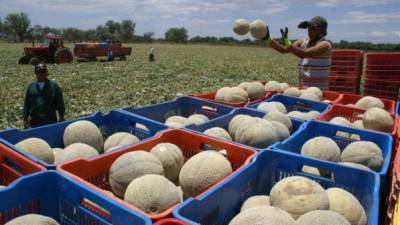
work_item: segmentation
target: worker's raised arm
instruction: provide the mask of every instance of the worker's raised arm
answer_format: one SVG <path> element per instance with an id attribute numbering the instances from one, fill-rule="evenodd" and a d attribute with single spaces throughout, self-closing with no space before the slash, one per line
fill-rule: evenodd
<path id="1" fill-rule="evenodd" d="M 287 49 L 289 51 L 295 55 L 301 58 L 314 57 L 319 56 L 324 54 L 329 50 L 330 46 L 330 45 L 327 41 L 324 41 L 320 42 L 315 46 L 305 49 L 300 48 L 300 47 L 293 44 Z"/>

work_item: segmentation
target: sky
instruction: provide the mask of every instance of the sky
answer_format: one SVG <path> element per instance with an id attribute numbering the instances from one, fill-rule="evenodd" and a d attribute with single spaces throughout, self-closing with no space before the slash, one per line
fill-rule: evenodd
<path id="1" fill-rule="evenodd" d="M 176 0 L 109 0 L 105 1 L 91 0 L 0 0 L 0 18 L 4 18 L 7 14 L 22 11 L 28 14 L 33 24 L 60 28 L 65 27 L 75 27 L 83 29 L 89 29 L 105 23 L 109 19 L 119 21 L 125 19 L 133 19 L 136 23 L 136 34 L 142 34 L 150 31 L 154 32 L 156 37 L 163 37 L 165 31 L 171 27 L 185 27 L 189 32 L 189 36 L 232 36 L 239 39 L 250 38 L 250 35 L 244 36 L 239 36 L 233 33 L 232 26 L 235 20 L 239 18 L 244 18 L 251 22 L 257 19 L 262 19 L 268 24 L 273 37 L 279 37 L 279 29 L 288 26 L 290 39 L 306 37 L 307 31 L 297 28 L 298 23 L 318 15 L 325 17 L 328 21 L 328 38 L 334 41 L 343 40 L 400 43 L 400 0 L 322 0 L 318 1 L 306 0 Z"/>

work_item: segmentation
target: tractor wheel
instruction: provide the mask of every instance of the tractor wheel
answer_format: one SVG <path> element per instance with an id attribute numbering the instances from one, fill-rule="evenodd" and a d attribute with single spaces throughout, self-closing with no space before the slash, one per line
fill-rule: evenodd
<path id="1" fill-rule="evenodd" d="M 40 63 L 41 62 L 39 58 L 35 57 L 31 57 L 33 58 L 29 59 L 29 64 L 34 65 L 34 66 Z"/>
<path id="2" fill-rule="evenodd" d="M 21 56 L 18 61 L 18 64 L 28 64 L 29 62 L 29 58 L 25 56 Z"/>
<path id="3" fill-rule="evenodd" d="M 118 58 L 122 61 L 126 60 L 126 56 L 124 55 L 125 56 L 121 56 Z"/>
<path id="4" fill-rule="evenodd" d="M 71 63 L 73 59 L 73 56 L 70 50 L 66 48 L 61 48 L 57 50 L 54 57 L 55 62 L 60 64 L 65 63 Z"/>

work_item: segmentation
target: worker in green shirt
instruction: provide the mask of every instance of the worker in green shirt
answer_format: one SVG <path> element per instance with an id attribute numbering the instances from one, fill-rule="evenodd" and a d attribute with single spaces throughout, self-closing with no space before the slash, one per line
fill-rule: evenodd
<path id="1" fill-rule="evenodd" d="M 35 73 L 37 77 L 37 80 L 29 85 L 27 89 L 25 98 L 24 103 L 23 114 L 24 124 L 25 128 L 32 127 L 36 127 L 48 124 L 64 121 L 65 108 L 63 96 L 61 89 L 58 84 L 54 81 L 48 79 L 48 72 L 47 68 L 45 64 L 40 63 L 35 66 Z M 57 110 L 59 117 L 57 120 Z"/>

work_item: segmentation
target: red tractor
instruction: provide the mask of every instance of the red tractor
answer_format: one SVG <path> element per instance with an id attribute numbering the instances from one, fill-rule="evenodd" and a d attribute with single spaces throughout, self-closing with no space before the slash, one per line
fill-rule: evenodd
<path id="1" fill-rule="evenodd" d="M 18 62 L 20 64 L 30 64 L 35 65 L 41 62 L 56 63 L 71 63 L 73 60 L 73 56 L 71 51 L 66 47 L 64 47 L 63 39 L 61 36 L 53 35 L 47 35 L 45 40 L 43 44 L 39 47 L 35 47 L 33 41 L 33 47 L 29 48 L 24 48 L 23 56 L 21 56 Z"/>

